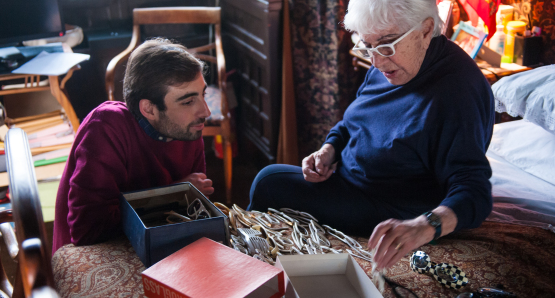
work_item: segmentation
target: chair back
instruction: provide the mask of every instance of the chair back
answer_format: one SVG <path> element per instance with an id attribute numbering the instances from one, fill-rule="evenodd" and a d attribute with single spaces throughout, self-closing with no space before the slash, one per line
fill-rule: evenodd
<path id="1" fill-rule="evenodd" d="M 46 230 L 43 219 L 33 162 L 27 137 L 24 131 L 19 128 L 13 128 L 8 131 L 5 141 L 5 148 L 9 185 L 16 239 L 19 244 L 19 252 L 17 257 L 18 265 L 18 274 L 16 280 L 13 297 L 58 297 L 53 290 L 54 284 L 50 256 L 47 249 L 48 243 L 46 236 Z"/>
<path id="2" fill-rule="evenodd" d="M 217 70 L 218 82 L 225 85 L 226 78 L 225 67 L 225 61 L 222 44 L 221 31 L 221 7 L 158 7 L 156 8 L 137 8 L 133 10 L 133 26 L 132 39 L 129 45 L 126 49 L 111 60 L 107 68 L 105 81 L 108 100 L 115 101 L 115 82 L 116 68 L 119 63 L 128 58 L 132 51 L 141 44 L 141 25 L 183 24 L 210 24 L 214 25 L 214 42 L 201 46 L 193 48 L 188 48 L 188 51 L 200 59 L 212 63 L 217 64 Z M 222 114 L 227 115 L 228 110 L 226 101 L 222 100 Z M 215 49 L 216 53 L 215 56 L 205 53 Z M 223 90 L 224 86 L 218 86 Z"/>

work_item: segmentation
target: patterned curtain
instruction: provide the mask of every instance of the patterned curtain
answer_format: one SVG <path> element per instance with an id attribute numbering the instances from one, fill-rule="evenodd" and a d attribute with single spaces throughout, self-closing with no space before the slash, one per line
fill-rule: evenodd
<path id="1" fill-rule="evenodd" d="M 299 159 L 303 158 L 321 147 L 330 129 L 341 119 L 346 108 L 354 99 L 357 88 L 356 84 L 358 76 L 354 71 L 349 53 L 350 49 L 353 45 L 350 39 L 351 34 L 344 29 L 342 23 L 346 11 L 348 0 L 291 0 L 289 4 L 291 32 L 294 87 L 296 102 L 297 126 L 299 150 Z"/>

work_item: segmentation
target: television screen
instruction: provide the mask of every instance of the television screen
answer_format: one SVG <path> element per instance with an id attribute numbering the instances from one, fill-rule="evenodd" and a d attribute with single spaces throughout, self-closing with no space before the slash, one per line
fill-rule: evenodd
<path id="1" fill-rule="evenodd" d="M 58 0 L 0 0 L 0 44 L 5 44 L 9 43 L 54 36 L 61 36 L 65 32 L 58 4 Z"/>

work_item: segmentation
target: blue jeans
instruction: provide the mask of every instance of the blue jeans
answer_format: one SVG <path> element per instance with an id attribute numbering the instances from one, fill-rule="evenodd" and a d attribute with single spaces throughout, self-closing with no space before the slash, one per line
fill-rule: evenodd
<path id="1" fill-rule="evenodd" d="M 328 225 L 348 234 L 366 237 L 370 236 L 375 226 L 388 218 L 407 219 L 414 218 L 421 214 L 412 210 L 405 210 L 388 204 L 385 200 L 369 197 L 343 179 L 339 174 L 335 173 L 326 181 L 319 183 L 308 182 L 304 179 L 301 167 L 281 164 L 274 164 L 266 167 L 258 173 L 251 187 L 250 194 L 250 204 L 247 210 L 267 211 L 268 207 L 277 209 L 286 207 L 309 213 L 318 219 L 318 223 Z"/>

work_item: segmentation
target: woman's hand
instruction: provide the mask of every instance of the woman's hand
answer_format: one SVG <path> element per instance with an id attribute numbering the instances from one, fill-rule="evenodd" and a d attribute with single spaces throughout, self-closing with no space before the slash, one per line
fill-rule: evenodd
<path id="1" fill-rule="evenodd" d="M 435 228 L 430 225 L 424 215 L 418 217 L 410 220 L 405 220 L 389 219 L 376 226 L 369 240 L 368 245 L 369 250 L 376 247 L 376 250 L 373 258 L 378 270 L 391 267 L 408 253 L 433 240 L 435 233 Z M 455 229 L 457 222 L 457 218 L 454 212 L 449 208 L 444 206 L 440 206 L 432 211 L 440 217 L 442 222 L 442 236 L 451 233 Z"/>
<path id="2" fill-rule="evenodd" d="M 328 179 L 332 175 L 336 168 L 337 164 L 334 164 L 335 150 L 333 146 L 329 144 L 325 144 L 321 149 L 304 158 L 302 162 L 302 169 L 303 175 L 306 181 L 313 182 L 322 182 Z"/>
<path id="3" fill-rule="evenodd" d="M 212 180 L 206 178 L 208 177 L 203 173 L 192 173 L 183 179 L 175 182 L 189 182 L 195 186 L 198 190 L 206 196 L 213 194 L 214 190 L 212 186 Z"/>

